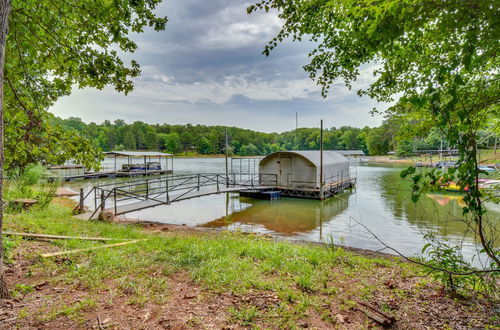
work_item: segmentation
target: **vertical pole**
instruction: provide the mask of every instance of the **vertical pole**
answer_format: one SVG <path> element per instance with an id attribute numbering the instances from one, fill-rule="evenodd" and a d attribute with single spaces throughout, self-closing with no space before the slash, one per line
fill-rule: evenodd
<path id="1" fill-rule="evenodd" d="M 147 178 L 147 169 L 146 156 L 144 156 L 144 165 L 145 175 Z"/>
<path id="2" fill-rule="evenodd" d="M 166 179 L 166 200 L 167 204 L 170 204 L 169 192 L 168 177 Z"/>
<path id="3" fill-rule="evenodd" d="M 227 127 L 225 130 L 225 165 L 226 183 L 226 187 L 230 186 L 229 185 L 228 168 L 228 138 Z"/>
<path id="4" fill-rule="evenodd" d="M 197 174 L 197 189 L 199 192 L 200 188 L 200 174 Z"/>
<path id="5" fill-rule="evenodd" d="M 117 197 L 116 188 L 113 189 L 114 193 L 114 214 L 116 217 L 117 213 Z"/>
<path id="6" fill-rule="evenodd" d="M 84 192 L 83 188 L 80 188 L 80 198 L 79 209 L 79 213 L 82 214 L 84 210 Z"/>
<path id="7" fill-rule="evenodd" d="M 219 186 L 219 176 L 220 175 L 216 174 L 216 178 L 217 188 L 217 193 L 221 192 L 220 191 Z"/>
<path id="8" fill-rule="evenodd" d="M 225 210 L 226 212 L 226 218 L 227 220 L 229 213 L 228 215 L 229 205 L 229 192 L 226 192 L 226 206 L 225 204 L 226 208 Z"/>
<path id="9" fill-rule="evenodd" d="M 323 121 L 321 118 L 320 131 L 320 199 L 323 200 L 324 198 L 324 191 L 323 172 Z"/>
<path id="10" fill-rule="evenodd" d="M 105 200 L 104 191 L 105 190 L 101 189 L 101 206 L 100 204 L 101 211 L 104 211 L 105 209 Z"/>
<path id="11" fill-rule="evenodd" d="M 115 154 L 114 161 L 114 169 L 116 175 L 117 169 L 117 159 Z"/>
<path id="12" fill-rule="evenodd" d="M 324 203 L 322 200 L 320 203 L 320 221 L 319 226 L 320 232 L 319 230 L 320 237 L 320 241 L 323 241 L 323 224 L 325 217 L 325 208 Z"/>
<path id="13" fill-rule="evenodd" d="M 149 181 L 150 180 L 146 179 L 146 199 L 149 199 Z"/>

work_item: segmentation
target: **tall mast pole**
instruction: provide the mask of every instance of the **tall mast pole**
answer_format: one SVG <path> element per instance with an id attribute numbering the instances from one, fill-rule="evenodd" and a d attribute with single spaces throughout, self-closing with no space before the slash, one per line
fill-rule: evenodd
<path id="1" fill-rule="evenodd" d="M 323 200 L 324 198 L 324 190 L 323 175 L 324 177 L 323 170 L 323 121 L 321 118 L 320 131 L 320 199 Z"/>
<path id="2" fill-rule="evenodd" d="M 228 172 L 228 135 L 227 128 L 225 128 L 225 164 L 226 182 L 226 187 L 230 186 L 229 185 Z"/>

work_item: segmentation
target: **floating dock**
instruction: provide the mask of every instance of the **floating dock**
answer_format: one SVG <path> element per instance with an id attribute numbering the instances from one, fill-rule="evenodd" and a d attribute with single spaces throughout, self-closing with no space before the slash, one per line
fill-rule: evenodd
<path id="1" fill-rule="evenodd" d="M 252 189 L 248 190 L 241 190 L 239 191 L 239 195 L 243 197 L 248 197 L 256 199 L 271 200 L 276 200 L 280 198 L 281 194 L 282 193 L 278 190 L 270 189 Z"/>

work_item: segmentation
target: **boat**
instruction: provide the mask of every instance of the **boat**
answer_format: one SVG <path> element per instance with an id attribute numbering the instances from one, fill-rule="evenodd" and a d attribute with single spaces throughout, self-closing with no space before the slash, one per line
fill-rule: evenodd
<path id="1" fill-rule="evenodd" d="M 128 172 L 132 172 L 143 171 L 141 172 L 148 171 L 161 171 L 161 166 L 159 162 L 146 162 L 148 163 L 128 164 L 123 164 L 122 167 L 122 171 Z"/>
<path id="2" fill-rule="evenodd" d="M 478 170 L 489 172 L 495 172 L 495 169 L 491 167 L 487 166 L 480 166 L 479 165 Z"/>

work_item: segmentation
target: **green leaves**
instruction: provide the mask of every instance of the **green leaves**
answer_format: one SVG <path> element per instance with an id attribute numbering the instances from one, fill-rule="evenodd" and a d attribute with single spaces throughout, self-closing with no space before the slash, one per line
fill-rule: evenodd
<path id="1" fill-rule="evenodd" d="M 130 32 L 142 32 L 148 26 L 158 31 L 163 30 L 167 21 L 165 17 L 156 17 L 154 10 L 162 0 L 101 0 L 85 1 L 67 0 L 63 1 L 43 0 L 12 0 L 12 11 L 9 22 L 9 32 L 6 51 L 4 104 L 6 129 L 6 161 L 8 167 L 25 166 L 31 162 L 60 163 L 70 158 L 78 158 L 79 162 L 94 164 L 96 151 L 90 151 L 91 144 L 82 136 L 60 131 L 48 125 L 49 117 L 47 110 L 62 96 L 69 95 L 74 87 L 92 87 L 101 89 L 108 85 L 112 86 L 118 91 L 127 94 L 133 89 L 133 78 L 140 74 L 140 66 L 133 60 L 126 64 L 123 59 L 123 53 L 134 52 L 137 46 L 130 36 Z"/>

